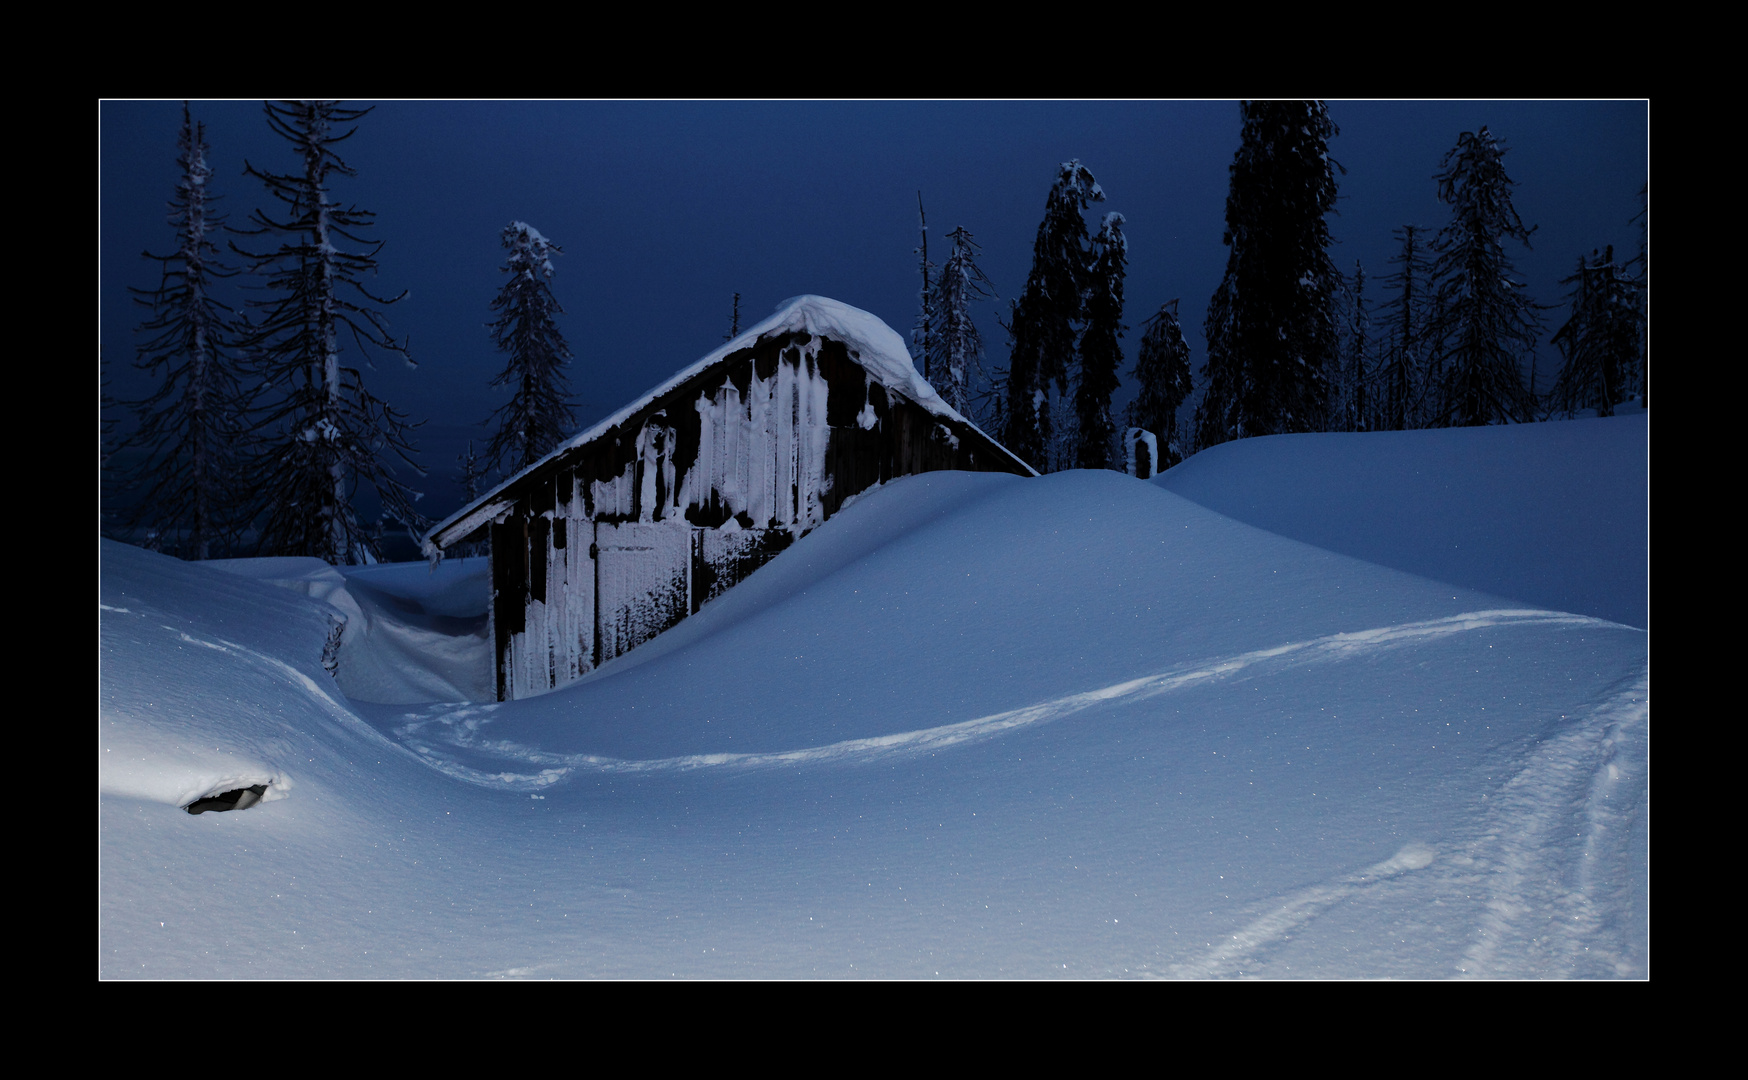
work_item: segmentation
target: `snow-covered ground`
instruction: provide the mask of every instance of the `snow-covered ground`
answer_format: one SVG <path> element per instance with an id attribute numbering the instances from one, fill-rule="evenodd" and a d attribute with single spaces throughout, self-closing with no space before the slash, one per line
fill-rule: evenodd
<path id="1" fill-rule="evenodd" d="M 199 566 L 104 542 L 100 602 L 100 973 L 105 977 L 1644 977 L 1648 970 L 1645 416 L 1500 428 L 1249 440 L 1202 454 L 1152 483 L 1085 471 L 1036 478 L 948 473 L 908 478 L 867 494 L 694 618 L 562 691 L 490 705 L 483 563 L 332 569 L 293 559 Z M 193 817 L 179 808 L 199 796 L 253 784 L 269 788 L 258 807 Z M 320 662 L 337 614 L 348 618 L 335 677 Z"/>

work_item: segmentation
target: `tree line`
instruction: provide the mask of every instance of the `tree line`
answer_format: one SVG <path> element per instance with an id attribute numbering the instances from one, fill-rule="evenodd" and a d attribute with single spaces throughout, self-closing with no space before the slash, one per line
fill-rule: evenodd
<path id="1" fill-rule="evenodd" d="M 418 512 L 412 479 L 426 475 L 415 459 L 415 422 L 367 389 L 364 374 L 378 355 L 414 364 L 407 340 L 392 336 L 383 310 L 407 295 L 377 296 L 363 282 L 375 272 L 382 242 L 366 238 L 375 213 L 334 200 L 333 177 L 356 175 L 338 151 L 370 111 L 319 101 L 266 103 L 265 121 L 292 149 L 302 167 L 277 173 L 245 161 L 244 175 L 262 183 L 272 208 L 252 211 L 246 226 L 232 227 L 217 211 L 204 128 L 185 105 L 177 152 L 180 177 L 168 208 L 178 244 L 169 255 L 146 255 L 161 268 L 156 288 L 129 290 L 150 313 L 141 324 L 137 365 L 153 377 L 155 388 L 144 398 L 124 402 L 138 421 L 133 431 L 106 448 L 106 488 L 123 510 L 104 523 L 107 532 L 188 559 L 259 555 L 313 556 L 337 565 L 380 560 L 387 528 L 401 527 L 416 541 L 431 522 Z M 558 246 L 519 220 L 502 230 L 506 281 L 492 304 L 491 334 L 506 363 L 490 385 L 509 387 L 511 397 L 486 420 L 496 428 L 481 455 L 470 445 L 461 462 L 463 483 L 471 500 L 488 471 L 514 472 L 539 459 L 576 427 L 564 368 L 573 357 L 555 321 L 562 312 L 550 286 Z M 248 272 L 261 296 L 236 310 L 215 295 L 215 283 Z M 360 490 L 368 488 L 381 509 L 375 522 L 362 521 L 357 507 Z M 217 242 L 228 233 L 226 249 L 237 265 L 226 262 Z"/>
<path id="2" fill-rule="evenodd" d="M 1047 199 L 1024 292 L 1009 305 L 1009 363 L 988 375 L 979 392 L 961 388 L 966 363 L 943 369 L 935 353 L 981 356 L 981 343 L 944 329 L 928 339 L 926 378 L 953 404 L 1042 471 L 1124 466 L 1140 433 L 1156 448 L 1154 469 L 1165 469 L 1207 446 L 1258 435 L 1329 431 L 1368 431 L 1528 422 L 1590 410 L 1605 417 L 1631 398 L 1646 403 L 1648 188 L 1641 190 L 1639 254 L 1622 261 L 1611 247 L 1580 258 L 1569 284 L 1568 317 L 1552 337 L 1562 363 L 1552 384 L 1539 389 L 1535 353 L 1548 309 L 1529 296 L 1511 261 L 1508 244 L 1529 245 L 1532 232 L 1513 206 L 1503 143 L 1486 128 L 1462 133 L 1433 178 L 1451 217 L 1436 231 L 1414 223 L 1399 228 L 1382 306 L 1370 304 L 1363 265 L 1345 276 L 1333 264 L 1326 216 L 1334 209 L 1340 165 L 1329 155 L 1329 140 L 1339 133 L 1323 102 L 1264 101 L 1241 104 L 1242 135 L 1231 169 L 1223 239 L 1229 259 L 1204 321 L 1206 359 L 1195 382 L 1174 298 L 1146 319 L 1131 377 L 1139 389 L 1125 416 L 1127 439 L 1119 439 L 1110 404 L 1122 356 L 1123 280 L 1127 256 L 1120 214 L 1108 214 L 1090 237 L 1084 213 L 1106 196 L 1079 160 L 1062 164 Z M 944 268 L 932 283 L 924 258 L 925 325 L 968 298 Z M 1190 422 L 1180 426 L 1179 411 L 1193 399 Z"/>
<path id="3" fill-rule="evenodd" d="M 1138 393 L 1120 418 L 1111 410 L 1122 364 L 1128 251 L 1122 213 L 1106 212 L 1090 230 L 1087 214 L 1107 196 L 1079 159 L 1061 163 L 1046 199 L 1026 283 L 998 320 L 1008 337 L 1007 365 L 989 369 L 972 305 L 996 297 L 971 231 L 956 227 L 944 263 L 931 263 L 920 192 L 920 313 L 912 337 L 922 374 L 945 401 L 1043 472 L 1072 468 L 1168 468 L 1201 449 L 1236 438 L 1297 432 L 1386 430 L 1530 421 L 1591 410 L 1604 417 L 1630 398 L 1647 403 L 1648 188 L 1641 190 L 1638 254 L 1622 260 L 1611 246 L 1580 257 L 1568 285 L 1567 317 L 1551 338 L 1562 364 L 1544 391 L 1534 361 L 1544 313 L 1515 274 L 1507 244 L 1529 245 L 1532 232 L 1513 206 L 1503 143 L 1485 128 L 1461 134 L 1434 178 L 1451 218 L 1436 231 L 1414 223 L 1399 227 L 1382 305 L 1371 303 L 1363 266 L 1344 276 L 1328 255 L 1339 166 L 1327 145 L 1338 132 L 1323 102 L 1244 102 L 1225 215 L 1228 262 L 1203 322 L 1206 357 L 1195 380 L 1175 298 L 1144 319 L 1131 377 Z M 414 365 L 407 340 L 394 338 L 382 311 L 406 295 L 378 296 L 365 287 L 383 243 L 366 238 L 375 214 L 334 200 L 333 177 L 356 175 L 337 150 L 370 111 L 320 101 L 266 103 L 265 120 L 301 162 L 292 172 L 244 166 L 270 198 L 238 228 L 217 212 L 204 129 L 185 106 L 178 146 L 179 179 L 168 208 L 178 245 L 158 263 L 158 286 L 130 291 L 150 313 L 141 323 L 137 364 L 156 380 L 147 397 L 128 402 L 138 426 L 105 448 L 106 485 L 126 509 L 104 525 L 112 533 L 185 558 L 303 554 L 338 564 L 379 560 L 387 528 L 402 527 L 416 539 L 431 523 L 416 510 L 414 422 L 367 389 L 364 373 L 378 355 Z M 562 311 L 551 288 L 559 246 L 518 220 L 502 230 L 505 282 L 492 304 L 491 334 L 505 365 L 490 383 L 511 395 L 485 422 L 493 431 L 482 453 L 469 446 L 459 462 L 466 499 L 477 498 L 489 473 L 512 474 L 542 458 L 576 427 L 566 369 L 575 360 L 556 322 Z M 216 283 L 247 273 L 261 295 L 235 311 L 216 295 Z M 372 491 L 381 512 L 367 523 L 355 508 L 361 488 Z M 739 293 L 728 334 L 740 332 Z"/>

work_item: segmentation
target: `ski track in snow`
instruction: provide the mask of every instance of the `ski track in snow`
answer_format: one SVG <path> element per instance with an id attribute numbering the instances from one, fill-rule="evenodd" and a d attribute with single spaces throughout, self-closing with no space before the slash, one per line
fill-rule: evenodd
<path id="1" fill-rule="evenodd" d="M 716 768 L 746 769 L 853 762 L 937 751 L 946 747 L 990 738 L 1016 729 L 1057 720 L 1098 705 L 1127 700 L 1138 700 L 1224 678 L 1258 665 L 1318 663 L 1350 658 L 1407 643 L 1489 627 L 1532 625 L 1587 625 L 1634 629 L 1597 618 L 1537 609 L 1497 609 L 1332 635 L 1205 662 L 958 723 L 786 751 L 751 753 L 721 753 L 632 760 L 585 754 L 558 754 L 506 740 L 481 739 L 482 730 L 490 725 L 499 704 L 448 704 L 433 713 L 412 713 L 394 730 L 428 765 L 456 779 L 502 790 L 534 791 L 562 781 L 574 773 L 637 773 Z M 492 773 L 449 759 L 442 744 L 494 755 L 519 768 Z"/>
<path id="2" fill-rule="evenodd" d="M 1342 900 L 1359 897 L 1387 880 L 1440 863 L 1428 895 L 1486 897 L 1473 940 L 1452 974 L 1459 978 L 1642 978 L 1647 974 L 1633 928 L 1619 925 L 1614 913 L 1635 905 L 1611 902 L 1610 892 L 1630 891 L 1634 884 L 1598 880 L 1609 866 L 1631 866 L 1624 854 L 1645 792 L 1648 739 L 1648 667 L 1623 688 L 1608 695 L 1585 717 L 1535 751 L 1528 764 L 1496 790 L 1478 829 L 1443 854 L 1423 842 L 1406 844 L 1394 857 L 1358 872 L 1293 893 L 1193 961 L 1171 966 L 1170 976 L 1196 979 L 1241 976 L 1264 961 L 1260 955 Z"/>
<path id="3" fill-rule="evenodd" d="M 1648 667 L 1624 687 L 1608 696 L 1581 722 L 1536 749 L 1527 765 L 1497 792 L 1479 834 L 1468 843 L 1464 861 L 1472 864 L 1477 887 L 1489 897 L 1474 940 L 1457 966 L 1457 976 L 1472 978 L 1643 978 L 1646 974 L 1639 936 L 1610 916 L 1622 907 L 1609 896 L 1647 883 L 1602 881 L 1609 866 L 1633 867 L 1623 852 L 1647 796 L 1649 691 Z M 1648 878 L 1648 864 L 1631 871 Z"/>
<path id="4" fill-rule="evenodd" d="M 1634 867 L 1626 852 L 1644 810 L 1648 761 L 1648 667 L 1607 693 L 1590 710 L 1530 752 L 1526 761 L 1479 807 L 1477 823 L 1440 846 L 1410 841 L 1388 859 L 1266 903 L 1263 912 L 1193 959 L 1165 968 L 1165 977 L 1203 979 L 1261 974 L 1270 950 L 1288 941 L 1340 903 L 1401 904 L 1406 896 L 1473 896 L 1482 902 L 1469 945 L 1451 973 L 1456 978 L 1645 977 L 1641 928 L 1622 924 L 1621 914 L 1643 907 L 1631 895 L 1644 881 L 1606 881 L 1611 868 Z M 871 760 L 937 750 L 1064 718 L 1104 703 L 1138 700 L 1267 666 L 1321 663 L 1356 657 L 1388 648 L 1489 627 L 1543 625 L 1622 627 L 1602 619 L 1543 610 L 1509 609 L 1481 611 L 1317 638 L 1198 664 L 959 723 L 784 752 L 697 755 L 645 760 L 552 754 L 504 740 L 481 739 L 497 705 L 451 706 L 437 715 L 415 716 L 396 730 L 429 765 L 452 777 L 498 789 L 537 790 L 579 773 L 631 773 L 712 768 L 762 768 Z M 536 767 L 491 773 L 447 759 L 433 739 Z"/>
<path id="5" fill-rule="evenodd" d="M 1270 911 L 1232 934 L 1198 960 L 1172 966 L 1169 973 L 1176 978 L 1204 979 L 1243 974 L 1246 960 L 1265 948 L 1286 939 L 1289 934 L 1335 904 L 1385 880 L 1430 866 L 1436 856 L 1435 848 L 1419 843 L 1411 843 L 1401 848 L 1394 856 L 1357 873 L 1299 891 Z"/>

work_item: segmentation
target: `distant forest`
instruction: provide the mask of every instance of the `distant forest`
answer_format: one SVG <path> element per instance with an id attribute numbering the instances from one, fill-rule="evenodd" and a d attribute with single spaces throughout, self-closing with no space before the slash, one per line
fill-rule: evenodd
<path id="1" fill-rule="evenodd" d="M 1576 256 L 1562 304 L 1546 306 L 1528 295 L 1510 257 L 1535 231 L 1513 208 L 1505 145 L 1485 128 L 1461 134 L 1433 178 L 1449 220 L 1396 228 L 1396 252 L 1381 278 L 1334 265 L 1326 216 L 1334 210 L 1340 169 L 1328 153 L 1336 129 L 1324 102 L 1246 101 L 1225 209 L 1226 268 L 1202 326 L 1206 353 L 1196 368 L 1173 300 L 1147 299 L 1131 378 L 1139 393 L 1119 417 L 1111 407 L 1124 361 L 1126 243 L 1121 212 L 1087 217 L 1107 197 L 1087 164 L 1063 162 L 1048 192 L 1025 286 L 998 317 L 1008 337 L 1005 362 L 992 359 L 975 323 L 973 305 L 995 298 L 970 230 L 955 227 L 941 263 L 931 262 L 920 192 L 919 313 L 911 338 L 918 369 L 948 404 L 1043 472 L 1079 467 L 1161 471 L 1214 444 L 1258 435 L 1520 423 L 1647 405 L 1648 186 L 1640 189 L 1639 250 L 1628 255 L 1607 247 Z M 376 269 L 373 212 L 331 200 L 330 177 L 354 175 L 338 150 L 371 111 L 328 102 L 276 102 L 264 105 L 265 120 L 303 164 L 296 172 L 245 169 L 267 198 L 238 225 L 216 211 L 204 129 L 185 106 L 177 152 L 181 176 L 169 202 L 174 248 L 157 256 L 157 285 L 131 291 L 142 308 L 135 363 L 154 379 L 149 395 L 117 402 L 102 389 L 103 534 L 189 559 L 260 555 L 309 555 L 337 564 L 379 561 L 400 533 L 414 542 L 431 523 L 416 508 L 415 421 L 369 391 L 364 375 L 376 358 L 415 363 L 406 342 L 389 335 L 381 312 L 401 298 L 366 288 Z M 551 283 L 560 246 L 519 220 L 503 230 L 504 279 L 490 327 L 504 367 L 482 392 L 505 387 L 510 399 L 484 417 L 492 433 L 455 464 L 467 497 L 544 455 L 575 427 L 567 348 Z M 225 303 L 219 283 L 240 276 L 253 286 L 240 309 Z M 1538 371 L 1535 345 L 1546 339 L 1558 349 L 1558 371 Z M 120 409 L 136 421 L 127 436 L 115 434 Z M 741 330 L 738 294 L 729 331 Z"/>

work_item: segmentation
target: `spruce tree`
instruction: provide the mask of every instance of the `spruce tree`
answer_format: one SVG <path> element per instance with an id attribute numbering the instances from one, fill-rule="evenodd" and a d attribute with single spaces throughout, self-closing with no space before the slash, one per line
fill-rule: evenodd
<path id="1" fill-rule="evenodd" d="M 1431 312 L 1430 303 L 1431 267 L 1421 226 L 1409 224 L 1394 231 L 1402 247 L 1390 263 L 1400 268 L 1384 280 L 1394 294 L 1383 308 L 1384 342 L 1373 396 L 1377 430 L 1403 430 L 1420 426 L 1420 401 L 1425 381 L 1426 341 Z"/>
<path id="2" fill-rule="evenodd" d="M 1178 315 L 1178 299 L 1172 299 L 1144 323 L 1133 375 L 1139 386 L 1139 394 L 1126 410 L 1129 425 L 1153 432 L 1157 440 L 1161 459 L 1156 465 L 1156 472 L 1170 468 L 1185 459 L 1187 448 L 1178 429 L 1178 411 L 1191 392 L 1189 348 L 1182 333 Z"/>
<path id="3" fill-rule="evenodd" d="M 335 149 L 358 129 L 335 132 L 371 112 L 322 101 L 267 103 L 268 126 L 291 145 L 301 161 L 301 171 L 281 174 L 263 171 L 246 162 L 245 173 L 260 180 L 280 206 L 278 214 L 260 209 L 250 216 L 256 227 L 241 233 L 279 242 L 256 252 L 232 244 L 232 249 L 251 260 L 273 298 L 249 303 L 256 313 L 244 345 L 270 396 L 254 416 L 254 432 L 264 448 L 250 459 L 249 491 L 260 513 L 260 554 L 314 556 L 336 564 L 380 559 L 376 532 L 360 522 L 352 501 L 360 484 L 373 488 L 383 513 L 415 532 L 427 523 L 412 507 L 419 495 L 397 476 L 396 463 L 417 473 L 410 436 L 414 423 L 365 388 L 362 371 L 376 349 L 413 364 L 405 342 L 395 342 L 377 305 L 390 305 L 405 296 L 379 297 L 366 290 L 362 279 L 375 273 L 382 241 L 365 241 L 359 234 L 374 223 L 374 213 L 334 202 L 330 189 L 332 177 L 356 175 Z M 365 365 L 343 363 L 349 341 Z"/>
<path id="4" fill-rule="evenodd" d="M 1484 126 L 1477 133 L 1464 132 L 1445 158 L 1437 178 L 1439 198 L 1452 206 L 1452 218 L 1435 239 L 1434 281 L 1440 310 L 1431 336 L 1442 370 L 1433 425 L 1464 426 L 1533 419 L 1534 404 L 1523 377 L 1523 363 L 1532 355 L 1541 327 L 1536 305 L 1527 294 L 1502 246 L 1508 238 L 1528 246 L 1533 227 L 1526 227 L 1513 206 L 1510 189 L 1514 185 L 1503 168 L 1505 149 Z"/>
<path id="5" fill-rule="evenodd" d="M 1571 286 L 1567 299 L 1568 319 L 1549 339 L 1562 354 L 1562 370 L 1549 395 L 1550 409 L 1568 414 L 1587 407 L 1601 407 L 1598 400 L 1613 397 L 1594 386 L 1603 374 L 1595 360 L 1594 350 L 1588 348 L 1590 335 L 1587 325 L 1598 314 L 1590 263 L 1582 254 L 1578 259 L 1575 273 L 1561 280 L 1560 284 Z"/>
<path id="6" fill-rule="evenodd" d="M 741 294 L 736 291 L 733 295 L 731 314 L 731 325 L 723 340 L 725 343 L 731 341 L 740 334 L 740 327 L 739 308 Z"/>
<path id="7" fill-rule="evenodd" d="M 456 459 L 461 466 L 460 479 L 463 492 L 463 506 L 472 505 L 480 496 L 486 464 L 475 451 L 473 442 L 470 438 L 465 452 Z M 487 554 L 489 550 L 489 542 L 484 540 L 455 544 L 449 554 L 453 557 L 464 558 Z"/>
<path id="8" fill-rule="evenodd" d="M 193 560 L 225 555 L 239 524 L 232 472 L 246 405 L 233 350 L 237 330 L 231 309 L 212 295 L 213 281 L 236 273 L 219 262 L 212 235 L 224 219 L 214 212 L 204 126 L 193 122 L 186 102 L 178 146 L 181 177 L 170 205 L 169 221 L 176 228 L 177 249 L 169 255 L 145 255 L 160 264 L 160 282 L 154 290 L 129 290 L 153 313 L 138 329 L 146 337 L 139 347 L 137 366 L 159 379 L 156 390 L 131 404 L 139 425 L 123 444 L 144 452 L 125 481 L 136 501 L 130 511 L 130 524 L 149 529 L 155 549 Z"/>
<path id="9" fill-rule="evenodd" d="M 1373 404 L 1370 400 L 1372 375 L 1370 362 L 1371 344 L 1370 325 L 1371 319 L 1365 296 L 1366 277 L 1361 263 L 1357 260 L 1346 292 L 1343 331 L 1330 427 L 1334 431 L 1354 432 L 1371 430 Z"/>
<path id="10" fill-rule="evenodd" d="M 463 487 L 464 505 L 470 505 L 480 496 L 481 480 L 485 471 L 484 465 L 474 448 L 473 442 L 470 438 L 465 452 L 456 459 L 462 467 L 460 479 Z"/>
<path id="11" fill-rule="evenodd" d="M 935 282 L 935 299 L 929 309 L 936 322 L 928 339 L 930 352 L 926 355 L 926 378 L 950 407 L 970 418 L 981 382 L 981 363 L 985 347 L 970 311 L 972 302 L 994 296 L 993 287 L 975 260 L 980 249 L 967 229 L 959 227 L 947 236 L 953 247 Z"/>
<path id="12" fill-rule="evenodd" d="M 1050 452 L 1056 433 L 1050 409 L 1050 384 L 1055 383 L 1059 394 L 1066 394 L 1069 375 L 1074 370 L 1077 326 L 1083 315 L 1082 297 L 1088 274 L 1087 232 L 1082 212 L 1105 197 L 1091 173 L 1076 159 L 1061 165 L 1036 236 L 1033 262 L 1022 297 L 1014 303 L 1010 333 L 1010 353 L 1005 398 L 1005 443 L 1017 456 L 1043 471 L 1051 467 Z"/>
<path id="13" fill-rule="evenodd" d="M 1204 328 L 1208 345 L 1205 392 L 1196 414 L 1196 441 L 1201 447 L 1248 436 L 1319 430 L 1327 416 L 1330 372 L 1337 362 L 1336 302 L 1341 279 L 1326 251 L 1331 240 L 1325 216 L 1335 210 L 1337 165 L 1329 156 L 1327 141 L 1339 132 L 1323 102 L 1243 102 L 1241 144 L 1231 168 L 1224 241 L 1230 250 L 1225 275 L 1212 300 Z"/>
<path id="14" fill-rule="evenodd" d="M 503 230 L 500 240 L 509 253 L 502 270 L 508 277 L 491 307 L 499 315 L 491 327 L 495 344 L 506 357 L 506 366 L 490 385 L 513 387 L 512 399 L 491 415 L 499 424 L 486 450 L 486 460 L 512 474 L 541 459 L 576 429 L 564 367 L 572 356 L 555 320 L 563 312 L 552 291 L 553 256 L 563 252 L 531 225 L 515 220 Z"/>
<path id="15" fill-rule="evenodd" d="M 1551 407 L 1568 414 L 1593 408 L 1598 416 L 1613 416 L 1614 406 L 1635 392 L 1634 380 L 1639 344 L 1637 298 L 1634 284 L 1615 262 L 1612 245 L 1605 252 L 1579 259 L 1576 272 L 1561 282 L 1572 287 L 1569 297 L 1569 317 L 1551 338 L 1562 354 L 1563 366 L 1549 397 Z"/>
<path id="16" fill-rule="evenodd" d="M 1640 227 L 1639 251 L 1629 265 L 1635 292 L 1639 337 L 1635 360 L 1635 381 L 1641 409 L 1647 407 L 1648 355 L 1648 183 L 1640 188 L 1641 209 L 1633 219 Z"/>
<path id="17" fill-rule="evenodd" d="M 1110 407 L 1111 398 L 1119 383 L 1119 369 L 1123 360 L 1121 348 L 1124 280 L 1126 269 L 1126 241 L 1122 231 L 1123 216 L 1115 211 L 1105 215 L 1100 231 L 1093 240 L 1085 303 L 1085 329 L 1081 339 L 1079 371 L 1074 398 L 1077 426 L 1076 465 L 1082 469 L 1109 468 L 1117 434 Z"/>
<path id="18" fill-rule="evenodd" d="M 912 342 L 916 356 L 923 360 L 923 378 L 933 384 L 938 375 L 931 370 L 930 363 L 934 353 L 931 343 L 931 335 L 936 319 L 934 308 L 936 301 L 936 287 L 932 279 L 933 265 L 928 258 L 926 218 L 920 192 L 918 190 L 919 228 L 920 244 L 913 252 L 918 255 L 921 281 L 919 314 L 912 332 Z"/>

